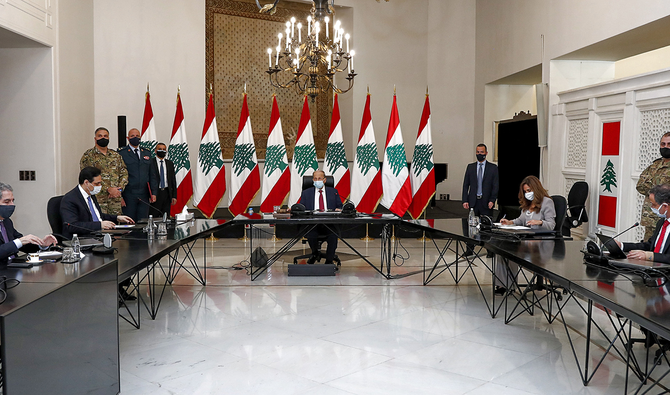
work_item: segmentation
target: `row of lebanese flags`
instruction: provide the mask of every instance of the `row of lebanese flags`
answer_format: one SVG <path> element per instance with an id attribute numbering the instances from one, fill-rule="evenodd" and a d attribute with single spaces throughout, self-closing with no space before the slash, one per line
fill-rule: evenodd
<path id="1" fill-rule="evenodd" d="M 384 165 L 380 170 L 370 107 L 370 93 L 366 101 L 355 157 L 353 175 L 349 171 L 345 153 L 338 98 L 335 94 L 328 144 L 323 171 L 334 178 L 336 189 L 343 200 L 350 199 L 359 212 L 372 213 L 380 203 L 396 215 L 402 216 L 408 211 L 413 218 L 418 218 L 425 210 L 435 192 L 429 99 L 427 94 L 418 132 L 412 166 L 408 170 L 395 93 L 384 152 Z M 262 183 L 254 142 L 246 94 L 243 101 L 233 157 L 228 208 L 234 216 L 244 213 L 262 188 L 261 212 L 272 212 L 274 206 L 281 206 L 289 195 L 289 206 L 300 201 L 303 176 L 310 176 L 318 167 L 308 104 L 305 96 L 292 162 L 289 167 L 277 101 L 274 95 L 266 152 L 266 160 Z M 192 198 L 194 205 L 208 218 L 212 217 L 226 191 L 225 169 L 218 135 L 212 94 L 210 93 L 198 154 L 198 164 L 192 176 L 181 99 L 178 92 L 176 110 L 168 154 L 168 158 L 174 162 L 177 182 L 177 204 L 173 206 L 172 215 L 182 210 Z M 147 90 L 141 136 L 142 146 L 153 151 L 157 142 L 149 91 Z"/>

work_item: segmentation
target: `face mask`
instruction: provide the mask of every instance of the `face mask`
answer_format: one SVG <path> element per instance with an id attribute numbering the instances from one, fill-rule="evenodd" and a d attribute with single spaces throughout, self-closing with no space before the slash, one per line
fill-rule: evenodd
<path id="1" fill-rule="evenodd" d="M 318 181 L 314 181 L 314 187 L 316 187 L 318 189 L 322 189 L 324 185 L 324 182 L 320 180 Z"/>
<path id="2" fill-rule="evenodd" d="M 532 192 L 528 192 L 524 193 L 524 198 L 525 196 L 526 200 L 531 201 L 534 199 L 534 192 L 530 191 Z"/>
<path id="3" fill-rule="evenodd" d="M 129 141 L 130 144 L 135 147 L 139 145 L 140 143 L 140 138 L 138 137 L 132 137 L 134 138 L 130 138 Z"/>
<path id="4" fill-rule="evenodd" d="M 666 159 L 670 159 L 670 148 L 660 148 L 660 153 L 662 157 Z"/>
<path id="5" fill-rule="evenodd" d="M 485 160 L 486 159 L 486 155 L 484 154 L 476 154 L 476 157 L 479 162 L 481 162 Z"/>
<path id="6" fill-rule="evenodd" d="M 665 219 L 667 215 L 667 210 L 666 208 L 666 213 L 661 214 L 660 212 L 660 208 L 661 206 L 657 207 L 659 208 L 655 208 L 651 207 L 652 212 L 660 218 Z"/>
<path id="7" fill-rule="evenodd" d="M 15 209 L 15 205 L 0 205 L 0 216 L 4 219 L 8 219 L 13 213 Z"/>
<path id="8" fill-rule="evenodd" d="M 105 138 L 101 138 L 96 141 L 97 145 L 101 147 L 107 147 L 109 143 L 109 139 Z"/>
<path id="9" fill-rule="evenodd" d="M 157 157 L 162 159 L 163 158 L 166 156 L 167 152 L 163 150 L 158 150 L 157 149 L 156 154 Z"/>
<path id="10" fill-rule="evenodd" d="M 100 185 L 98 186 L 93 186 L 93 191 L 89 191 L 91 195 L 96 195 L 101 192 L 102 186 Z"/>

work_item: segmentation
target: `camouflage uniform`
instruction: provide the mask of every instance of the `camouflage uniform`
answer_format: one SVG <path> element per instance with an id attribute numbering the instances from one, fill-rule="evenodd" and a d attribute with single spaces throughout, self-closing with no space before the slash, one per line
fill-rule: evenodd
<path id="1" fill-rule="evenodd" d="M 648 240 L 653 234 L 656 224 L 659 219 L 651 210 L 651 205 L 648 196 L 649 190 L 653 187 L 665 183 L 670 183 L 670 161 L 664 162 L 662 158 L 656 160 L 642 172 L 636 186 L 637 191 L 645 196 L 641 217 L 640 224 L 645 227 L 644 241 Z"/>
<path id="2" fill-rule="evenodd" d="M 80 169 L 89 166 L 96 167 L 100 169 L 102 173 L 102 190 L 96 197 L 102 211 L 107 214 L 118 215 L 122 215 L 121 197 L 117 198 L 111 198 L 107 190 L 110 187 L 114 187 L 125 188 L 128 182 L 128 172 L 124 161 L 121 156 L 114 150 L 108 148 L 107 154 L 102 154 L 95 146 L 84 153 L 80 161 Z"/>

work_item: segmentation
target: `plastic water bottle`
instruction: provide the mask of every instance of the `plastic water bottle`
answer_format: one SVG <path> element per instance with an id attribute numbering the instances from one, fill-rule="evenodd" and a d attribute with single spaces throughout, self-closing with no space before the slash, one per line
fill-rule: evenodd
<path id="1" fill-rule="evenodd" d="M 254 214 L 254 211 L 252 207 L 249 207 L 248 210 L 248 215 L 251 216 Z"/>
<path id="2" fill-rule="evenodd" d="M 73 254 L 74 254 L 77 261 L 80 257 L 80 249 L 81 251 L 80 242 L 77 234 L 73 234 L 72 240 L 71 241 L 71 245 L 73 250 Z"/>
<path id="3" fill-rule="evenodd" d="M 468 218 L 468 222 L 469 226 L 474 226 L 475 224 L 475 214 L 473 208 L 470 208 L 470 210 Z"/>
<path id="4" fill-rule="evenodd" d="M 151 215 L 149 215 L 149 217 L 147 227 L 147 234 L 149 239 L 154 238 L 155 231 L 154 226 L 153 216 Z"/>

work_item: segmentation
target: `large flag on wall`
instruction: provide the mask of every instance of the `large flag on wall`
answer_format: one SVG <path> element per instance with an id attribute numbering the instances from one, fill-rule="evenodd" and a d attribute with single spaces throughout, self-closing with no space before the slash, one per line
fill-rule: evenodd
<path id="1" fill-rule="evenodd" d="M 293 159 L 291 165 L 291 187 L 289 199 L 289 207 L 299 201 L 302 191 L 302 182 L 303 176 L 312 176 L 313 171 L 318 170 L 318 165 L 311 123 L 310 113 L 307 100 L 307 96 L 305 96 L 294 152 Z"/>
<path id="2" fill-rule="evenodd" d="M 155 148 L 158 142 L 157 139 L 153 113 L 150 100 L 149 85 L 147 85 L 147 91 L 145 97 L 145 105 L 141 133 L 141 139 L 140 146 L 150 151 L 152 159 L 155 156 Z"/>
<path id="3" fill-rule="evenodd" d="M 193 186 L 189 153 L 185 129 L 184 116 L 179 92 L 178 91 L 177 98 L 176 110 L 168 153 L 168 158 L 174 163 L 177 188 L 177 203 L 171 206 L 171 215 L 173 216 L 181 212 L 193 195 Z"/>
<path id="4" fill-rule="evenodd" d="M 224 194 L 226 189 L 225 170 L 220 143 L 217 130 L 215 113 L 212 93 L 209 93 L 209 99 L 204 126 L 198 153 L 198 164 L 195 174 L 193 200 L 195 205 L 207 218 L 211 218 Z"/>
<path id="5" fill-rule="evenodd" d="M 412 192 L 412 201 L 408 209 L 412 218 L 418 219 L 425 210 L 436 191 L 434 167 L 432 137 L 431 133 L 430 110 L 429 98 L 427 94 L 421 118 L 416 141 L 410 172 L 410 177 Z"/>
<path id="6" fill-rule="evenodd" d="M 598 218 L 598 224 L 616 229 L 617 204 L 619 193 L 619 176 L 621 167 L 620 158 L 620 122 L 609 122 L 602 124 L 602 142 L 600 172 Z"/>
<path id="7" fill-rule="evenodd" d="M 265 163 L 262 187 L 262 198 L 260 212 L 273 212 L 274 206 L 282 206 L 290 190 L 290 173 L 286 149 L 276 97 L 277 96 L 273 95 L 273 100 L 270 124 L 266 150 Z"/>
<path id="8" fill-rule="evenodd" d="M 376 209 L 382 195 L 381 175 L 375 138 L 370 109 L 370 95 L 368 92 L 364 111 L 355 156 L 351 187 L 351 200 L 356 206 L 357 211 L 365 213 L 373 213 Z"/>
<path id="9" fill-rule="evenodd" d="M 246 92 L 244 96 L 233 157 L 231 173 L 231 189 L 229 195 L 229 210 L 233 216 L 244 213 L 260 189 L 260 177 L 257 157 L 251 125 Z"/>
<path id="10" fill-rule="evenodd" d="M 394 94 L 392 107 L 384 154 L 382 173 L 382 181 L 383 195 L 381 204 L 395 214 L 401 217 L 405 214 L 411 202 L 412 194 L 406 158 L 405 148 L 400 126 L 396 95 Z"/>
<path id="11" fill-rule="evenodd" d="M 330 130 L 330 131 L 324 163 L 324 172 L 328 175 L 334 176 L 334 183 L 339 195 L 343 202 L 350 196 L 350 174 L 347 161 L 343 137 L 338 100 L 338 95 L 335 93 Z"/>

